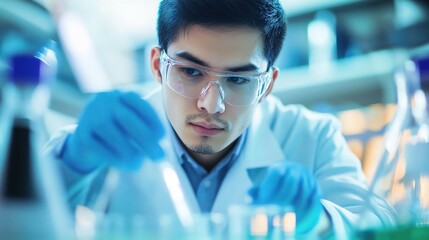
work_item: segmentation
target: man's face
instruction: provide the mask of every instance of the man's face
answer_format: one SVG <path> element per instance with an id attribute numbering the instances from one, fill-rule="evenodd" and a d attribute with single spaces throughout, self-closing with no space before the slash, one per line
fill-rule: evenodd
<path id="1" fill-rule="evenodd" d="M 220 152 L 232 144 L 244 131 L 249 125 L 256 107 L 258 103 L 242 107 L 233 106 L 223 101 L 218 85 L 213 84 L 205 94 L 195 99 L 190 99 L 178 94 L 165 84 L 165 76 L 161 76 L 159 69 L 160 48 L 155 48 L 152 52 L 152 68 L 158 80 L 163 83 L 163 91 L 164 105 L 167 116 L 177 134 L 186 147 L 195 152 L 205 154 L 210 154 Z M 259 72 L 266 71 L 268 64 L 262 52 L 263 42 L 259 31 L 249 28 L 207 28 L 195 25 L 186 32 L 178 36 L 176 40 L 170 44 L 166 52 L 172 59 L 185 63 L 198 64 L 219 71 L 223 71 L 242 67 L 252 69 Z M 270 85 L 268 92 L 272 89 Z"/>

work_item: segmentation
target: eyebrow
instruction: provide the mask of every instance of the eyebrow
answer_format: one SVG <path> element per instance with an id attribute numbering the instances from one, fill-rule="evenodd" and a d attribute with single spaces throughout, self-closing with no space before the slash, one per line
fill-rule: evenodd
<path id="1" fill-rule="evenodd" d="M 176 56 L 180 57 L 197 64 L 205 67 L 210 68 L 210 65 L 193 55 L 187 52 L 179 52 L 181 53 L 177 53 Z M 258 70 L 258 67 L 253 64 L 246 64 L 246 65 L 231 67 L 229 67 L 225 69 L 226 71 L 235 72 L 239 72 L 254 71 Z"/>

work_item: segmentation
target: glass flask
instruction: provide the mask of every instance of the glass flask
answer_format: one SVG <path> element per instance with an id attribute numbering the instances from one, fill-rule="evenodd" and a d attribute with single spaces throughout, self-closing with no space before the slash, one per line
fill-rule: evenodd
<path id="1" fill-rule="evenodd" d="M 248 239 L 257 240 L 268 239 L 277 240 L 300 239 L 309 239 L 303 236 L 297 236 L 295 231 L 296 229 L 296 217 L 295 213 L 291 207 L 286 207 L 278 205 L 234 205 L 229 208 L 228 215 L 229 220 L 228 223 L 228 239 Z M 314 240 L 318 238 L 310 238 Z"/>
<path id="2" fill-rule="evenodd" d="M 356 239 L 429 239 L 429 120 L 428 116 L 429 110 L 428 106 L 429 90 L 429 53 L 417 53 L 412 57 L 395 73 L 394 77 L 397 96 L 396 112 L 386 131 L 384 138 L 384 147 L 369 191 L 382 197 L 392 207 L 391 212 L 395 222 L 391 226 L 383 225 L 374 225 L 368 224 L 367 229 L 355 235 Z"/>
<path id="3" fill-rule="evenodd" d="M 172 164 L 169 160 L 167 152 L 166 158 L 160 160 L 144 159 L 141 167 L 137 170 L 133 171 L 119 170 L 112 168 L 108 170 L 104 185 L 93 209 L 96 215 L 94 223 L 93 230 L 95 239 L 105 239 L 110 236 L 117 236 L 117 239 L 126 239 L 130 238 L 145 239 L 191 239 L 189 235 L 194 225 L 194 217 L 196 212 L 190 207 L 188 196 L 184 193 L 180 179 Z M 165 150 L 167 146 L 166 138 L 160 143 Z"/>

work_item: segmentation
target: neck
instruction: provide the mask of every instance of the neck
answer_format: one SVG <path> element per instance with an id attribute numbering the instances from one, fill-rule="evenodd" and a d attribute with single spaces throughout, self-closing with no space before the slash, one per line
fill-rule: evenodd
<path id="1" fill-rule="evenodd" d="M 224 149 L 219 152 L 211 154 L 204 154 L 196 152 L 191 150 L 185 146 L 185 148 L 189 155 L 199 164 L 209 172 L 228 154 L 235 145 L 236 141 L 232 143 Z"/>

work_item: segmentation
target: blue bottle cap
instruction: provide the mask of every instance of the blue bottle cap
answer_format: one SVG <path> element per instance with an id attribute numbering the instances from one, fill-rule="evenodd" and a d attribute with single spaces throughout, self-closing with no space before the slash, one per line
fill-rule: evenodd
<path id="1" fill-rule="evenodd" d="M 425 90 L 429 90 L 429 56 L 424 56 L 426 57 L 421 57 L 413 59 L 416 65 L 419 75 L 421 88 Z"/>
<path id="2" fill-rule="evenodd" d="M 43 80 L 44 68 L 45 63 L 38 58 L 32 55 L 16 55 L 11 58 L 10 63 L 11 70 L 9 73 L 9 78 L 13 83 L 20 84 L 39 84 Z"/>

